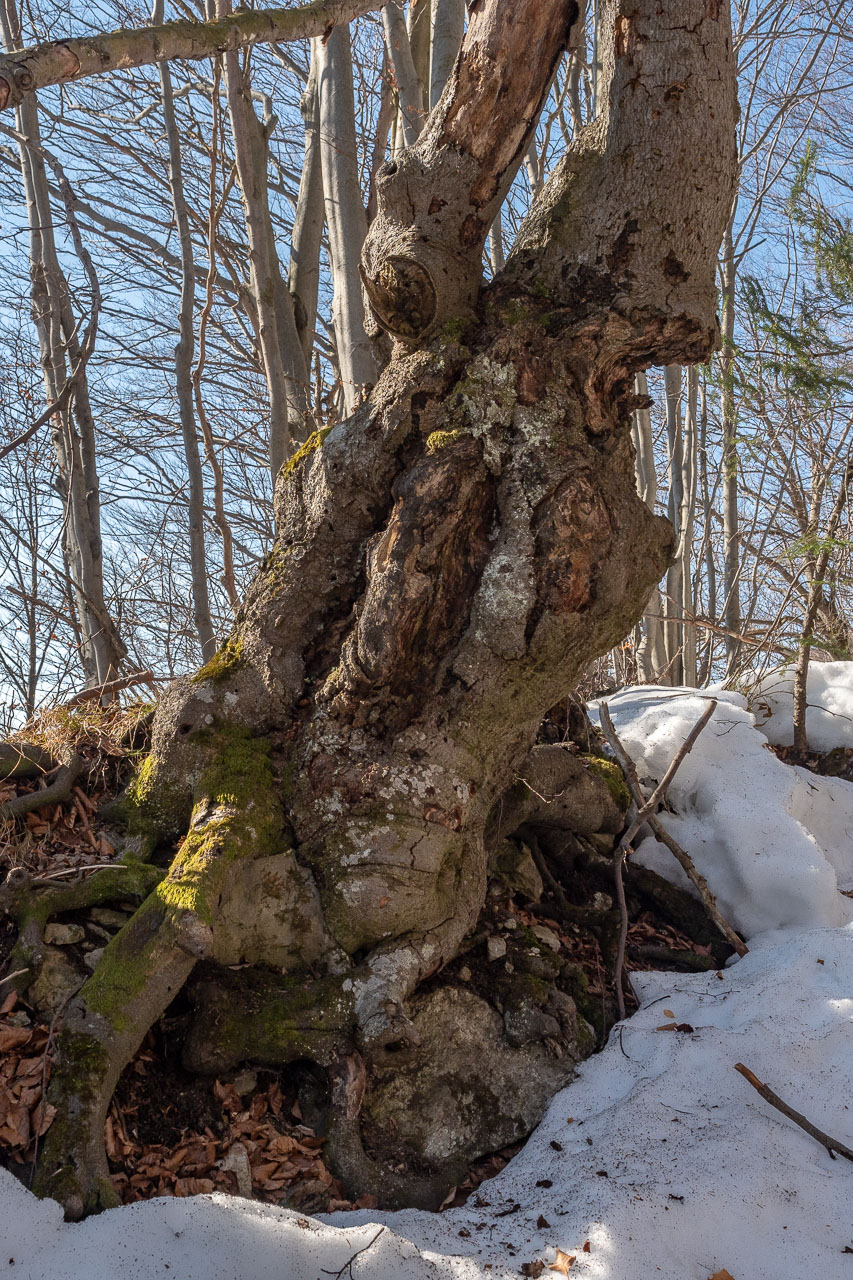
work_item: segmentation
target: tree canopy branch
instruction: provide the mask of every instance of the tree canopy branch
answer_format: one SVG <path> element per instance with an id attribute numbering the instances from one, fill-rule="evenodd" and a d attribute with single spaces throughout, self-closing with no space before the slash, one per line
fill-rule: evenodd
<path id="1" fill-rule="evenodd" d="M 201 59 L 258 43 L 282 43 L 324 35 L 336 24 L 349 22 L 360 15 L 381 8 L 385 0 L 315 0 L 301 7 L 241 10 L 223 18 L 205 22 L 184 19 L 145 27 L 123 29 L 108 33 L 47 42 L 0 56 L 0 110 L 14 107 L 32 92 L 52 85 L 66 83 L 96 75 L 178 59 Z"/>

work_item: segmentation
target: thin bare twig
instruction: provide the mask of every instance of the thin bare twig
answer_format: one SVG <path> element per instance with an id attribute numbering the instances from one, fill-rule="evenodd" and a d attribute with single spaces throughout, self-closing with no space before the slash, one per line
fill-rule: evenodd
<path id="1" fill-rule="evenodd" d="M 801 1114 L 789 1106 L 768 1086 L 756 1077 L 754 1073 L 742 1063 L 735 1063 L 735 1068 L 766 1101 L 804 1130 L 825 1148 L 834 1160 L 836 1152 L 853 1163 L 853 1150 L 834 1139 L 816 1127 Z"/>
<path id="2" fill-rule="evenodd" d="M 369 1250 L 379 1237 L 383 1234 L 385 1227 L 383 1226 L 365 1246 L 355 1252 L 344 1264 L 337 1272 L 321 1268 L 324 1274 L 333 1276 L 333 1280 L 339 1280 L 345 1271 L 349 1270 L 350 1277 L 352 1278 L 352 1264 L 358 1256 Z"/>
<path id="3" fill-rule="evenodd" d="M 0 985 L 8 982 L 31 971 L 27 968 L 23 968 L 6 975 L 0 979 Z"/>
<path id="4" fill-rule="evenodd" d="M 647 800 L 644 796 L 634 763 L 618 736 L 606 703 L 600 703 L 600 713 L 603 730 L 626 778 L 638 812 L 613 854 L 613 868 L 617 899 L 620 910 L 620 933 L 617 949 L 615 983 L 620 1019 L 626 1016 L 622 989 L 624 963 L 628 928 L 627 906 L 625 900 L 622 869 L 632 842 L 644 823 L 648 823 L 658 841 L 668 847 L 698 891 L 710 918 L 739 956 L 745 955 L 749 949 L 722 916 L 706 880 L 698 871 L 689 855 L 666 830 L 655 815 L 664 800 L 678 769 L 712 716 L 718 702 L 712 698 L 707 707 L 682 744 L 666 771 L 663 778 Z"/>

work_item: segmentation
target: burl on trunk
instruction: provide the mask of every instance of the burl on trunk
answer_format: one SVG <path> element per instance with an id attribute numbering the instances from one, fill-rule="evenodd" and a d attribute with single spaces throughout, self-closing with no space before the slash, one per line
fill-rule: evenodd
<path id="1" fill-rule="evenodd" d="M 571 688 L 586 664 L 629 631 L 672 554 L 672 531 L 636 497 L 629 432 L 634 372 L 654 364 L 703 360 L 715 344 L 715 261 L 735 180 L 735 92 L 728 9 L 720 0 L 607 0 L 601 7 L 599 114 L 571 145 L 524 224 L 505 271 L 483 289 L 480 266 L 484 238 L 521 160 L 578 14 L 574 0 L 478 0 L 451 80 L 417 143 L 380 175 L 379 210 L 364 250 L 361 276 L 376 319 L 397 344 L 367 404 L 331 431 L 316 433 L 280 472 L 276 495 L 279 536 L 241 609 L 232 635 L 212 663 L 171 687 L 157 711 L 152 750 L 124 800 L 129 831 L 155 848 L 184 837 L 165 877 L 106 950 L 99 968 L 66 1009 L 51 1097 L 59 1112 L 45 1144 L 37 1185 L 77 1216 L 113 1199 L 102 1139 L 105 1112 L 119 1073 L 200 960 L 205 978 L 193 988 L 199 1014 L 184 1051 L 191 1067 L 215 1072 L 242 1060 L 273 1063 L 309 1057 L 328 1068 L 331 1093 L 330 1146 L 342 1175 L 392 1202 L 435 1203 L 457 1169 L 451 1157 L 407 1184 L 365 1157 L 357 1125 L 364 1089 L 431 1048 L 423 1036 L 442 1034 L 437 1002 L 420 1024 L 410 1016 L 413 992 L 452 960 L 483 908 L 497 811 L 528 756 L 544 712 Z M 248 963 L 238 997 L 225 966 Z"/>

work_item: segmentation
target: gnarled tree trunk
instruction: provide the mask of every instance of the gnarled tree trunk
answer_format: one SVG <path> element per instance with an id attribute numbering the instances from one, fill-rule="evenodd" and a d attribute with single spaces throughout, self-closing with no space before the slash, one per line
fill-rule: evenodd
<path id="1" fill-rule="evenodd" d="M 529 753 L 544 712 L 570 689 L 590 659 L 618 641 L 634 624 L 674 550 L 671 528 L 637 496 L 630 438 L 634 374 L 649 365 L 703 360 L 715 343 L 714 265 L 734 182 L 734 81 L 727 6 L 719 0 L 606 0 L 601 18 L 599 116 L 578 135 L 536 202 L 502 273 L 483 291 L 479 269 L 485 236 L 526 150 L 552 76 L 579 13 L 575 0 L 484 0 L 472 9 L 461 56 L 416 145 L 379 174 L 379 208 L 364 249 L 361 272 L 376 321 L 399 340 L 367 403 L 329 433 L 318 433 L 282 468 L 276 492 L 279 539 L 248 593 L 229 641 L 205 669 L 172 685 L 157 710 L 152 751 L 125 799 L 130 832 L 154 845 L 185 837 L 164 879 L 106 950 L 98 970 L 66 1008 L 52 1096 L 59 1113 L 45 1144 L 37 1185 L 77 1215 L 111 1199 L 101 1135 L 110 1095 L 120 1070 L 200 960 L 199 1018 L 186 1047 L 188 1063 L 217 1071 L 240 1059 L 274 1063 L 308 1055 L 329 1067 L 334 1116 L 329 1143 L 346 1178 L 372 1180 L 389 1203 L 435 1201 L 440 1183 L 403 1187 L 364 1158 L 356 1121 L 365 1085 L 423 1051 L 408 1003 L 421 982 L 451 962 L 483 908 L 496 814 Z M 223 999 L 219 965 L 259 965 L 241 1000 Z"/>

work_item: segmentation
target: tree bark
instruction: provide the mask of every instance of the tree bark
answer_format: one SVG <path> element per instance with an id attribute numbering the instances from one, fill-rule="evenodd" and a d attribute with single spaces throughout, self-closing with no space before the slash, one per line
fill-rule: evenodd
<path id="1" fill-rule="evenodd" d="M 634 374 L 652 363 L 704 360 L 715 342 L 714 265 L 734 182 L 734 78 L 727 8 L 704 0 L 608 0 L 601 26 L 602 98 L 600 117 L 577 138 L 531 212 L 504 271 L 480 294 L 480 253 L 495 211 L 527 148 L 554 69 L 578 14 L 573 0 L 480 0 L 449 83 L 420 140 L 381 176 L 378 213 L 362 258 L 365 279 L 381 324 L 403 338 L 366 404 L 328 433 L 318 433 L 281 471 L 276 492 L 279 539 L 248 593 L 229 641 L 208 666 L 169 689 L 156 714 L 151 753 L 124 802 L 130 830 L 153 843 L 186 836 L 167 876 L 105 953 L 100 968 L 69 1005 L 52 1098 L 59 1115 L 47 1138 L 37 1184 L 77 1215 L 100 1202 L 105 1164 L 96 1138 L 116 1075 L 194 964 L 274 964 L 300 980 L 279 985 L 267 1041 L 259 1020 L 216 1039 L 202 1005 L 187 1060 L 215 1071 L 238 1055 L 276 1060 L 308 1054 L 329 1065 L 338 1118 L 330 1131 L 348 1168 L 365 1168 L 357 1132 L 358 1101 L 370 1071 L 389 1071 L 418 1054 L 418 1035 L 406 1005 L 418 985 L 448 964 L 477 920 L 487 892 L 489 820 L 522 767 L 545 711 L 570 689 L 591 658 L 614 644 L 632 627 L 673 552 L 673 532 L 637 496 L 630 436 Z M 228 924 L 237 900 L 260 903 L 273 870 L 282 907 L 269 938 Z M 512 56 L 519 28 L 528 38 L 528 57 Z"/>

